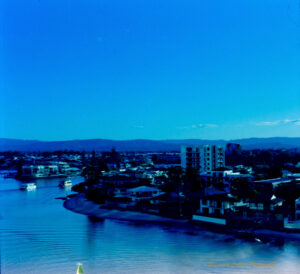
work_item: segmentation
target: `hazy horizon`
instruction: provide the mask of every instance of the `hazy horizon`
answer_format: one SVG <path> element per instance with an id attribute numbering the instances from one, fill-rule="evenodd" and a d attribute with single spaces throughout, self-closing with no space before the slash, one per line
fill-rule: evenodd
<path id="1" fill-rule="evenodd" d="M 240 138 L 226 139 L 218 138 L 214 139 L 198 138 L 181 138 L 183 139 L 176 138 L 170 139 L 172 138 L 162 139 L 141 138 L 125 139 L 120 139 L 102 138 L 100 137 L 80 139 L 81 138 L 73 139 L 57 139 L 53 140 L 45 139 L 39 139 L 35 138 L 31 139 L 13 138 L 10 138 L 0 137 L 0 139 L 18 140 L 25 141 L 31 141 L 50 142 L 54 142 L 75 141 L 80 141 L 95 140 L 99 140 L 120 141 L 136 141 L 140 140 L 151 141 L 168 141 L 189 140 L 199 140 L 226 141 L 233 141 L 237 140 L 256 139 L 273 139 L 282 138 L 295 139 L 300 138 L 300 136 L 293 137 L 281 136 L 274 136 L 270 137 L 254 137 Z"/>

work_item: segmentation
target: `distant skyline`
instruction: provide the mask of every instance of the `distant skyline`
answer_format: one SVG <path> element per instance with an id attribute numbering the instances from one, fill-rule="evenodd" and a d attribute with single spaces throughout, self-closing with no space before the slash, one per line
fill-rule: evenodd
<path id="1" fill-rule="evenodd" d="M 97 138 L 119 140 L 140 139 L 234 139 L 254 137 L 300 137 L 300 6 L 298 0 L 245 0 L 183 1 L 93 0 L 26 0 L 5 0 L 0 3 L 1 12 L 0 69 L 0 138 L 55 140 L 93 139 Z"/>

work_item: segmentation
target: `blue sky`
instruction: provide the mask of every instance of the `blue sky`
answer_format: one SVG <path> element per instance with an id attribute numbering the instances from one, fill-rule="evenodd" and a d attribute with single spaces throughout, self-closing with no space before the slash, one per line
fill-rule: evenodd
<path id="1" fill-rule="evenodd" d="M 95 138 L 128 139 L 146 138 L 151 139 L 201 138 L 208 139 L 228 139 L 254 137 L 287 136 L 300 137 L 300 1 L 288 0 L 213 0 L 209 1 L 193 0 L 188 1 L 88 0 L 2 0 L 1 5 L 0 76 L 0 137 L 29 139 L 56 140 Z"/>

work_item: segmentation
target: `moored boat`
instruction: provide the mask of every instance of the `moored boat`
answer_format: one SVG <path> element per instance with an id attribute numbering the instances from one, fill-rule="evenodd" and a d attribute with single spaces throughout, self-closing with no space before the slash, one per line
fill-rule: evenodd
<path id="1" fill-rule="evenodd" d="M 21 190 L 32 191 L 36 189 L 36 184 L 34 183 L 25 183 L 27 184 L 23 184 L 20 188 Z"/>
<path id="2" fill-rule="evenodd" d="M 63 180 L 65 181 L 61 181 L 59 184 L 59 187 L 71 187 L 72 185 L 72 181 L 70 180 Z"/>

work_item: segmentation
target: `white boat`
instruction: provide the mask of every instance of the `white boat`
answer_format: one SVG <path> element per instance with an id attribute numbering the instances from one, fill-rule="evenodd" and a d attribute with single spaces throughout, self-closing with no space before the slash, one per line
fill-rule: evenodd
<path id="1" fill-rule="evenodd" d="M 64 180 L 66 181 L 62 181 L 59 183 L 59 187 L 68 187 L 72 186 L 72 181 L 70 180 Z"/>
<path id="2" fill-rule="evenodd" d="M 32 191 L 36 189 L 36 184 L 34 183 L 25 183 L 27 184 L 23 184 L 20 188 L 21 190 Z"/>

